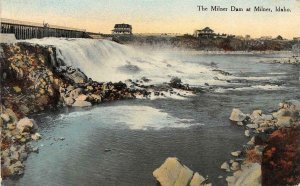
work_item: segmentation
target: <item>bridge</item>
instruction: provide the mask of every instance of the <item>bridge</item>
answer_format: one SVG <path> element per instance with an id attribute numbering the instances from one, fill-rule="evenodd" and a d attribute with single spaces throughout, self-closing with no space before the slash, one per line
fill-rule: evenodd
<path id="1" fill-rule="evenodd" d="M 88 38 L 90 37 L 88 33 L 87 33 L 85 29 L 80 29 L 68 27 L 59 26 L 55 25 L 50 25 L 46 23 L 40 24 L 42 23 L 37 23 L 24 21 L 20 21 L 11 19 L 1 18 L 1 33 L 6 33 L 15 34 L 16 39 L 30 39 L 35 38 L 52 37 L 56 37 L 77 38 Z"/>

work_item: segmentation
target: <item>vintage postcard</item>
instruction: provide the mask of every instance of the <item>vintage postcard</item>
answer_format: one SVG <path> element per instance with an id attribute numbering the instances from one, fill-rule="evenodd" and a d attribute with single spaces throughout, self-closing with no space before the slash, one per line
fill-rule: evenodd
<path id="1" fill-rule="evenodd" d="M 300 184 L 300 0 L 30 0 L 0 0 L 0 70 L 1 184 L 5 186 L 221 186 L 292 186 Z"/>

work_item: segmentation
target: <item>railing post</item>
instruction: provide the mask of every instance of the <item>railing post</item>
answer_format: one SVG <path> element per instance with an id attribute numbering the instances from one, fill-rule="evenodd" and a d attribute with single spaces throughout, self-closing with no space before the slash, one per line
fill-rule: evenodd
<path id="1" fill-rule="evenodd" d="M 19 29 L 19 25 L 16 25 L 16 29 L 15 33 L 16 39 L 19 39 L 20 38 Z"/>
<path id="2" fill-rule="evenodd" d="M 21 39 L 24 39 L 24 29 L 22 25 L 21 28 Z"/>

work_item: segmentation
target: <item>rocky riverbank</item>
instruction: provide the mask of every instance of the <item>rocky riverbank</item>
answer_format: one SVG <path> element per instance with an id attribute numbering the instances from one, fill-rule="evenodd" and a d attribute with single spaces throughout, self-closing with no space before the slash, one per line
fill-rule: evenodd
<path id="1" fill-rule="evenodd" d="M 2 53 L 1 64 L 1 127 L 1 177 L 6 177 L 16 175 L 22 175 L 24 171 L 24 166 L 22 163 L 30 152 L 38 152 L 38 147 L 31 147 L 29 142 L 33 140 L 37 140 L 42 137 L 37 133 L 38 125 L 34 120 L 30 119 L 31 114 L 47 110 L 54 110 L 64 106 L 77 107 L 85 107 L 100 103 L 124 99 L 144 98 L 147 99 L 157 97 L 163 98 L 173 95 L 184 97 L 193 94 L 194 90 L 187 85 L 183 85 L 180 79 L 174 77 L 171 82 L 160 86 L 156 86 L 149 84 L 150 79 L 145 77 L 140 80 L 129 80 L 115 83 L 109 82 L 100 82 L 94 81 L 86 76 L 81 70 L 67 65 L 63 61 L 56 59 L 56 48 L 51 46 L 42 46 L 25 43 L 16 43 L 14 44 L 1 44 Z"/>
<path id="2" fill-rule="evenodd" d="M 234 174 L 225 178 L 229 185 L 295 185 L 300 183 L 300 168 L 299 164 L 300 150 L 299 142 L 300 136 L 300 102 L 296 100 L 291 100 L 280 103 L 277 111 L 269 114 L 265 114 L 260 110 L 255 110 L 250 114 L 244 114 L 238 109 L 233 109 L 230 118 L 232 122 L 245 128 L 245 136 L 250 138 L 249 142 L 245 145 L 243 149 L 231 153 L 232 159 L 223 163 L 220 168 L 228 172 L 232 172 Z"/>
<path id="3" fill-rule="evenodd" d="M 245 114 L 237 108 L 233 109 L 229 119 L 236 125 L 243 127 L 245 130 L 245 136 L 249 138 L 249 142 L 243 146 L 243 149 L 238 149 L 231 153 L 232 158 L 221 165 L 220 168 L 232 175 L 225 178 L 229 186 L 239 185 L 248 186 L 257 186 L 264 185 L 268 186 L 279 185 L 296 185 L 300 183 L 300 168 L 299 164 L 300 150 L 300 102 L 296 100 L 291 100 L 280 103 L 278 109 L 272 113 L 265 113 L 261 110 L 255 110 L 250 114 Z M 167 158 L 165 162 L 157 169 L 152 173 L 158 183 L 163 186 L 175 185 L 177 184 L 187 186 L 195 185 L 199 186 L 204 185 L 210 185 L 207 178 L 205 178 L 198 173 L 194 173 L 189 168 L 184 165 L 176 158 Z M 219 176 L 218 179 L 223 179 L 223 176 Z"/>
<path id="4" fill-rule="evenodd" d="M 292 56 L 287 58 L 283 58 L 267 61 L 265 62 L 267 63 L 273 63 L 286 64 L 299 65 L 300 63 L 300 57 L 298 56 Z"/>

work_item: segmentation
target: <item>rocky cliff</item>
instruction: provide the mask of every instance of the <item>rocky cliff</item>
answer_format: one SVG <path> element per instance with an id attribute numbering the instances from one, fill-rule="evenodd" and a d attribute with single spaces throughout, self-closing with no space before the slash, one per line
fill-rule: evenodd
<path id="1" fill-rule="evenodd" d="M 32 140 L 37 140 L 41 137 L 37 132 L 38 125 L 31 119 L 27 118 L 32 114 L 41 111 L 55 109 L 64 106 L 88 106 L 105 101 L 134 98 L 137 92 L 143 94 L 138 91 L 128 89 L 125 83 L 120 82 L 116 83 L 106 82 L 96 82 L 89 78 L 78 69 L 65 65 L 64 62 L 56 59 L 56 49 L 51 46 L 42 46 L 25 43 L 17 43 L 13 44 L 1 44 L 1 106 L 1 118 L 0 123 L 2 131 L 1 134 L 1 173 L 2 177 L 23 174 L 24 167 L 22 163 L 27 157 L 28 152 L 38 152 L 38 148 L 27 144 Z"/>
<path id="2" fill-rule="evenodd" d="M 24 167 L 22 163 L 27 157 L 28 152 L 38 152 L 38 148 L 30 146 L 28 142 L 41 138 L 41 134 L 37 133 L 38 125 L 34 120 L 28 118 L 34 113 L 46 110 L 53 110 L 64 106 L 75 107 L 86 107 L 105 102 L 124 99 L 143 98 L 148 98 L 151 96 L 162 96 L 166 88 L 172 94 L 178 95 L 180 90 L 191 91 L 188 85 L 182 85 L 181 82 L 174 81 L 162 87 L 155 87 L 152 85 L 144 85 L 143 82 L 148 82 L 148 78 L 143 78 L 135 81 L 129 80 L 125 83 L 121 82 L 99 82 L 87 77 L 80 69 L 65 64 L 63 60 L 57 57 L 57 50 L 54 46 L 48 45 L 41 46 L 36 44 L 24 43 L 18 43 L 10 44 L 1 44 L 1 70 L 0 74 L 1 78 L 1 114 L 0 125 L 2 130 L 1 137 L 1 175 L 4 177 L 23 174 Z"/>

